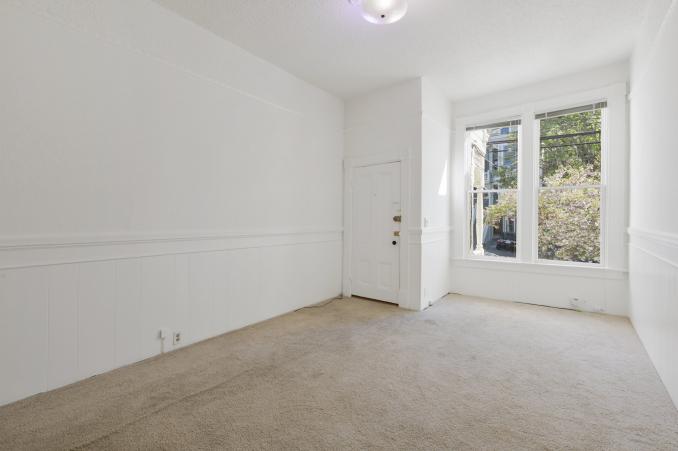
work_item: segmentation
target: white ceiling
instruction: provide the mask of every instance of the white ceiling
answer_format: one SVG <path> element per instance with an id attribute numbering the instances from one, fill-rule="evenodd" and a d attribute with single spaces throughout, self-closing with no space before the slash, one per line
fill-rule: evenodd
<path id="1" fill-rule="evenodd" d="M 409 12 L 402 21 L 391 25 L 373 25 L 363 20 L 357 9 L 344 0 L 155 0 L 160 3 L 241 47 L 338 96 L 349 98 L 382 86 L 418 76 L 428 76 L 454 100 L 486 94 L 588 69 L 625 59 L 629 56 L 637 29 L 642 21 L 648 0 L 409 0 Z"/>

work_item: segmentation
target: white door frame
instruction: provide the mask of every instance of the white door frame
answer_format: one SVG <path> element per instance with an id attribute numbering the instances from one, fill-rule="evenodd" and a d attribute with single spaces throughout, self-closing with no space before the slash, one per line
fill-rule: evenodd
<path id="1" fill-rule="evenodd" d="M 363 157 L 353 157 L 344 159 L 344 210 L 343 221 L 344 227 L 343 246 L 342 291 L 343 296 L 351 296 L 352 292 L 351 284 L 352 238 L 352 185 L 354 170 L 359 167 L 372 166 L 400 162 L 401 178 L 401 201 L 402 217 L 400 238 L 399 267 L 399 280 L 398 302 L 400 306 L 407 305 L 409 284 L 409 253 L 410 241 L 409 237 L 410 209 L 410 157 L 395 155 L 374 155 Z"/>

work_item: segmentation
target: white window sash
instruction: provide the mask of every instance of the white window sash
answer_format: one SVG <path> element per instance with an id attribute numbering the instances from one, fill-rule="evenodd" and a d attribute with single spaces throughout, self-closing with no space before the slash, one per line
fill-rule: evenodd
<path id="1" fill-rule="evenodd" d="M 466 211 L 465 230 L 463 234 L 463 257 L 467 259 L 505 261 L 525 263 L 553 264 L 558 265 L 603 267 L 607 264 L 606 239 L 607 172 L 609 139 L 607 102 L 598 100 L 590 103 L 582 102 L 572 107 L 550 109 L 548 113 L 542 113 L 543 118 L 598 108 L 602 108 L 601 121 L 601 184 L 594 184 L 563 186 L 540 186 L 539 166 L 540 162 L 540 122 L 534 109 L 526 108 L 520 116 L 522 120 L 514 120 L 513 125 L 520 125 L 518 135 L 518 188 L 495 189 L 472 188 L 472 157 L 470 145 L 465 138 L 464 153 L 466 194 L 465 199 Z M 588 263 L 538 259 L 538 199 L 541 191 L 571 190 L 575 189 L 599 189 L 601 198 L 600 209 L 600 263 Z M 516 257 L 510 257 L 474 255 L 471 244 L 473 211 L 472 194 L 502 193 L 517 192 Z M 469 131 L 487 126 L 472 126 L 463 129 Z M 506 122 L 488 120 L 485 124 L 501 124 Z M 532 121 L 533 127 L 524 126 Z"/>

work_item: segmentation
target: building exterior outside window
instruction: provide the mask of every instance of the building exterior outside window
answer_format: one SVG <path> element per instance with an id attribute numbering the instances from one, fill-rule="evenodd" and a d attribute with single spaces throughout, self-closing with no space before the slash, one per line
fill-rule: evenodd
<path id="1" fill-rule="evenodd" d="M 467 131 L 467 138 L 471 152 L 471 173 L 472 185 L 469 194 L 471 209 L 470 215 L 471 223 L 470 244 L 473 255 L 486 256 L 515 257 L 517 245 L 516 236 L 517 210 L 518 141 L 520 125 L 507 123 L 473 128 Z"/>

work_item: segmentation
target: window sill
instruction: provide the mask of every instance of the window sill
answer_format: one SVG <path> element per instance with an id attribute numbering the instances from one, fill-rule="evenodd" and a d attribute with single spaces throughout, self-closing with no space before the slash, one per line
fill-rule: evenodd
<path id="1" fill-rule="evenodd" d="M 536 263 L 529 263 L 513 261 L 509 259 L 483 258 L 470 258 L 452 259 L 452 263 L 454 267 L 485 270 L 509 271 L 539 274 L 589 278 L 618 280 L 627 279 L 629 272 L 625 269 L 617 269 L 600 266 L 582 264 Z"/>

